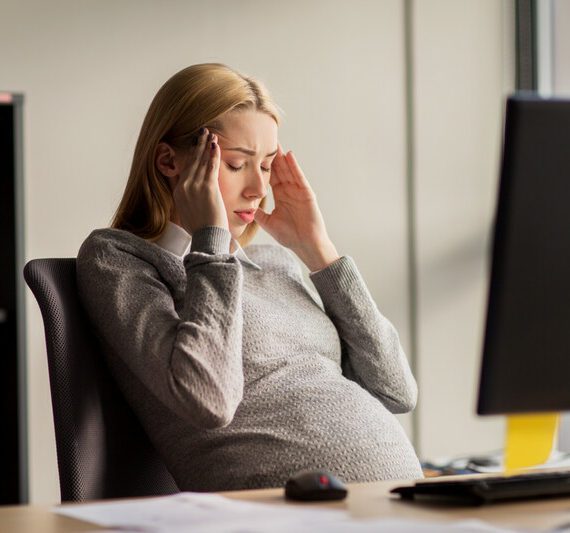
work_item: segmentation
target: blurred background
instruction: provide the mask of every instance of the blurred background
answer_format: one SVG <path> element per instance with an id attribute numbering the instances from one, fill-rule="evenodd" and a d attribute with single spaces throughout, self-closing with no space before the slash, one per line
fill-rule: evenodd
<path id="1" fill-rule="evenodd" d="M 15 103 L 17 116 L 16 251 L 3 256 L 19 268 L 33 257 L 73 257 L 92 229 L 108 226 L 124 189 L 137 136 L 150 101 L 163 82 L 183 67 L 200 62 L 222 62 L 263 81 L 286 114 L 279 136 L 284 149 L 293 149 L 316 193 L 331 236 L 340 253 L 354 257 L 381 311 L 396 325 L 419 385 L 420 397 L 415 413 L 399 417 L 423 460 L 487 452 L 502 448 L 504 417 L 479 418 L 474 415 L 485 312 L 490 241 L 497 188 L 505 97 L 517 88 L 561 95 L 570 93 L 570 0 L 219 0 L 211 2 L 188 0 L 0 0 L 0 104 Z M 17 443 L 18 455 L 0 460 L 21 466 L 14 486 L 20 501 L 53 502 L 60 499 L 43 327 L 37 303 L 18 277 L 16 284 L 18 352 L 0 346 L 2 357 L 18 359 L 19 371 L 2 379 L 19 385 L 12 398 L 3 399 L 3 413 L 20 411 L 20 429 L 6 436 Z M 0 328 L 7 324 L 12 308 L 0 312 Z M 12 238 L 3 224 L 3 242 Z M 256 242 L 272 242 L 260 232 Z"/>

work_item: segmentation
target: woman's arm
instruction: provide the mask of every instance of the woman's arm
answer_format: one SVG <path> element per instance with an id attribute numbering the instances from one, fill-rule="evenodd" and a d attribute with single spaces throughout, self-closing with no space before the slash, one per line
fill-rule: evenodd
<path id="1" fill-rule="evenodd" d="M 258 209 L 255 220 L 281 244 L 294 252 L 312 272 L 310 277 L 318 291 L 327 313 L 337 328 L 344 347 L 343 372 L 381 400 L 393 412 L 407 412 L 414 408 L 417 397 L 417 387 L 394 327 L 378 310 L 352 259 L 348 257 L 340 257 L 327 233 L 323 217 L 317 204 L 316 196 L 292 152 L 284 154 L 280 146 L 272 165 L 270 182 L 275 200 L 275 208 L 270 214 Z"/>
<path id="2" fill-rule="evenodd" d="M 227 229 L 206 226 L 193 236 L 191 252 L 183 259 L 186 276 L 186 288 L 183 307 L 180 313 L 176 311 L 172 294 L 152 263 L 130 239 L 113 239 L 104 232 L 92 234 L 81 247 L 77 261 L 77 278 L 81 300 L 109 355 L 120 358 L 129 370 L 145 387 L 148 391 L 179 416 L 198 429 L 222 427 L 230 423 L 243 395 L 242 343 L 242 291 L 243 275 L 239 261 L 228 253 L 231 236 Z"/>
<path id="3" fill-rule="evenodd" d="M 401 413 L 411 411 L 415 406 L 417 399 L 417 386 L 400 343 L 397 332 L 393 326 L 379 311 L 368 290 L 352 258 L 344 256 L 325 268 L 309 275 L 319 294 L 326 312 L 336 326 L 342 342 L 343 350 L 342 366 L 344 375 L 358 383 L 379 399 L 392 413 Z"/>

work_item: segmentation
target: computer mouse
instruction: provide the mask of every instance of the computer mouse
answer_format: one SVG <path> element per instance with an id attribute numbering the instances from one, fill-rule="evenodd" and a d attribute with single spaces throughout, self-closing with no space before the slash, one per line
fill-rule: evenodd
<path id="1" fill-rule="evenodd" d="M 304 470 L 294 475 L 286 482 L 285 489 L 285 497 L 292 500 L 305 501 L 340 500 L 345 498 L 348 492 L 346 486 L 341 481 L 328 471 L 324 470 Z"/>

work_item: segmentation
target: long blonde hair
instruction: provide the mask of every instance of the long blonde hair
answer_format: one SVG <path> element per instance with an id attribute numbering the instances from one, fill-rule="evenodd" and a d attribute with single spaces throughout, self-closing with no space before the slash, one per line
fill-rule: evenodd
<path id="1" fill-rule="evenodd" d="M 225 65 L 217 63 L 204 63 L 188 67 L 173 75 L 159 90 L 151 103 L 142 125 L 135 149 L 131 169 L 125 190 L 110 227 L 126 230 L 145 239 L 157 239 L 164 231 L 174 209 L 172 195 L 167 182 L 155 166 L 155 155 L 159 142 L 166 142 L 176 149 L 189 149 L 195 136 L 200 128 L 219 129 L 218 117 L 231 110 L 252 109 L 269 114 L 279 126 L 281 114 L 262 83 L 239 73 Z M 250 242 L 259 226 L 252 221 L 238 240 L 243 247 Z M 265 197 L 260 205 L 264 207 Z"/>

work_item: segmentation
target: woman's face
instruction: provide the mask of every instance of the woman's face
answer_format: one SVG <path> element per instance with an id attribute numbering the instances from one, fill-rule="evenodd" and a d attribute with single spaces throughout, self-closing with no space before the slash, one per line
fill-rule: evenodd
<path id="1" fill-rule="evenodd" d="M 221 149 L 221 161 L 219 175 L 219 186 L 227 213 L 230 232 L 235 239 L 242 235 L 248 225 L 253 219 L 253 212 L 268 192 L 271 165 L 278 148 L 278 127 L 273 118 L 267 114 L 252 109 L 228 112 L 221 120 L 221 129 L 214 132 L 218 135 L 218 143 Z M 251 214 L 243 213 L 240 217 L 238 213 L 250 210 Z"/>

